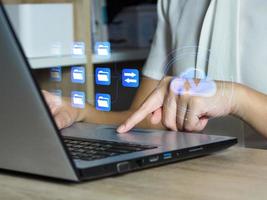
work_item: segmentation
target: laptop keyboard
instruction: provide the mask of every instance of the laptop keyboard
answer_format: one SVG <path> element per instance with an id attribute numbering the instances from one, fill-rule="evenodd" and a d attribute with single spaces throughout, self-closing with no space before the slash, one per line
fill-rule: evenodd
<path id="1" fill-rule="evenodd" d="M 157 148 L 156 146 L 143 145 L 130 143 L 124 143 L 109 141 L 98 140 L 88 139 L 80 139 L 74 138 L 64 137 L 64 141 L 67 147 L 68 148 L 73 159 L 76 159 L 90 161 L 115 156 L 142 151 Z"/>

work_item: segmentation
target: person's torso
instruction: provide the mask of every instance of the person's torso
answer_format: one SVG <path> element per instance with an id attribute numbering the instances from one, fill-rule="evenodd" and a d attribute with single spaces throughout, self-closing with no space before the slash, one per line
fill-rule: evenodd
<path id="1" fill-rule="evenodd" d="M 236 76 L 235 72 L 240 71 L 240 76 L 238 81 L 264 93 L 267 93 L 267 41 L 265 38 L 267 35 L 267 0 L 240 0 L 240 7 L 238 23 L 239 27 L 237 44 L 239 52 L 237 59 L 238 59 L 239 66 L 234 65 L 228 66 L 219 66 L 222 68 L 228 68 L 232 73 L 226 75 Z M 212 55 L 207 58 L 207 68 L 219 68 L 216 66 L 209 66 L 209 59 L 219 60 L 213 63 L 224 60 L 224 55 L 217 55 L 213 58 L 212 54 L 215 50 L 200 45 L 203 30 L 204 22 L 207 17 L 207 13 L 213 0 L 203 0 L 199 1 L 193 0 L 178 0 L 170 0 L 170 2 L 167 14 L 172 37 L 172 61 L 173 65 L 169 65 L 170 69 L 174 75 L 178 76 L 185 70 L 190 67 L 196 67 L 197 61 L 197 53 L 204 54 L 207 52 Z M 219 75 L 213 74 L 215 79 L 218 78 L 228 80 L 230 79 L 220 74 L 225 71 L 222 69 L 218 70 Z M 229 15 L 229 11 L 225 10 L 225 15 Z M 224 0 L 216 0 L 220 2 Z"/>

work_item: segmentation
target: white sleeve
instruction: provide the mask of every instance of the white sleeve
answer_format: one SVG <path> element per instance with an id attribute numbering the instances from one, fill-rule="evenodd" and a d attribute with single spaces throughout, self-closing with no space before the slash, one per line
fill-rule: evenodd
<path id="1" fill-rule="evenodd" d="M 158 22 L 156 31 L 150 51 L 148 58 L 142 72 L 144 76 L 146 76 L 153 79 L 160 80 L 165 74 L 165 67 L 167 56 L 171 51 L 171 44 L 172 38 L 170 29 L 166 11 L 168 6 L 169 6 L 170 0 L 159 0 L 157 8 L 158 12 Z"/>

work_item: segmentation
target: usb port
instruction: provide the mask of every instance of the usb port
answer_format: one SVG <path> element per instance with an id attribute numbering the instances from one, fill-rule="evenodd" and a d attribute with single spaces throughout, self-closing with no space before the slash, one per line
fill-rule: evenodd
<path id="1" fill-rule="evenodd" d="M 171 159 L 172 157 L 172 153 L 170 152 L 166 153 L 163 154 L 163 159 L 166 160 L 167 159 Z"/>
<path id="2" fill-rule="evenodd" d="M 153 156 L 149 157 L 149 162 L 154 163 L 152 162 L 157 162 L 159 160 L 159 156 L 157 155 L 158 156 Z"/>

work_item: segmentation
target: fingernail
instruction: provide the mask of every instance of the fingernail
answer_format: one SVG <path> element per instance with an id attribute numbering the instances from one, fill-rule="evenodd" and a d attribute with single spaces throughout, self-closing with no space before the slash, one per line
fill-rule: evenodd
<path id="1" fill-rule="evenodd" d="M 125 125 L 122 125 L 118 127 L 117 132 L 122 133 L 123 133 L 125 129 Z"/>

